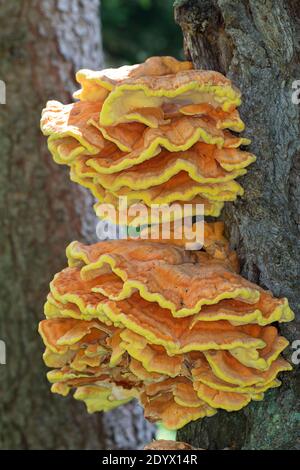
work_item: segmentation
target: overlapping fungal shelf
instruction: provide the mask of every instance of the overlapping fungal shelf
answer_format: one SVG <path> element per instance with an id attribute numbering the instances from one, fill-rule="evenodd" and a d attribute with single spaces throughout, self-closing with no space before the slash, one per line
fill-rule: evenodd
<path id="1" fill-rule="evenodd" d="M 46 346 L 44 357 L 46 365 L 54 369 L 47 373 L 53 392 L 65 395 L 75 388 L 74 398 L 85 401 L 89 412 L 106 411 L 137 397 L 145 408 L 145 416 L 152 421 L 162 422 L 169 429 L 178 429 L 190 421 L 215 414 L 218 409 L 239 410 L 253 400 L 262 400 L 266 390 L 280 385 L 277 374 L 292 367 L 279 355 L 288 343 L 270 323 L 289 321 L 294 317 L 285 299 L 276 299 L 270 293 L 251 283 L 235 272 L 229 259 L 216 259 L 205 251 L 197 252 L 185 251 L 183 247 L 158 243 L 124 240 L 115 240 L 87 246 L 75 241 L 67 249 L 69 266 L 54 277 L 45 308 L 46 319 L 41 322 L 39 330 Z"/>
<path id="2" fill-rule="evenodd" d="M 77 72 L 77 79 L 82 87 L 74 96 L 80 100 L 75 103 L 64 105 L 56 101 L 48 102 L 42 116 L 41 127 L 44 134 L 48 136 L 48 145 L 55 161 L 69 166 L 72 180 L 90 189 L 99 203 L 108 202 L 118 207 L 119 196 L 126 196 L 131 207 L 141 202 L 149 206 L 156 204 L 190 202 L 204 205 L 205 215 L 218 216 L 225 201 L 233 201 L 244 192 L 236 178 L 246 173 L 246 167 L 256 159 L 252 154 L 240 149 L 240 145 L 247 145 L 249 140 L 235 135 L 231 131 L 240 132 L 245 128 L 236 108 L 240 103 L 240 93 L 224 76 L 217 72 L 193 70 L 191 63 L 178 61 L 169 57 L 152 57 L 142 64 L 95 72 L 84 70 Z"/>
<path id="3" fill-rule="evenodd" d="M 172 226 L 169 239 L 131 240 L 112 240 L 88 246 L 78 242 L 71 243 L 67 249 L 68 266 L 53 278 L 45 307 L 45 319 L 40 322 L 39 330 L 45 345 L 44 362 L 52 370 L 47 374 L 54 393 L 65 395 L 72 391 L 76 399 L 85 402 L 89 412 L 106 411 L 137 397 L 150 421 L 162 423 L 169 429 L 179 429 L 190 421 L 214 415 L 219 409 L 236 412 L 253 400 L 262 400 L 266 391 L 281 384 L 277 374 L 290 370 L 292 366 L 280 355 L 289 343 L 271 323 L 292 321 L 294 316 L 285 298 L 280 299 L 240 276 L 238 260 L 223 234 L 223 223 L 204 223 L 204 245 L 201 251 L 185 250 L 187 240 L 176 238 Z M 97 72 L 82 70 L 76 76 L 82 88 L 74 95 L 80 101 L 67 105 L 51 100 L 43 112 L 41 124 L 43 133 L 48 136 L 48 145 L 55 162 L 69 166 L 71 179 L 90 189 L 97 200 L 95 208 L 98 215 L 102 203 L 109 202 L 118 210 L 119 197 L 126 196 L 131 208 L 176 202 L 181 208 L 186 202 L 204 204 L 204 215 L 218 216 L 225 201 L 233 201 L 244 191 L 236 180 L 256 158 L 250 152 L 240 149 L 250 141 L 235 134 L 245 129 L 237 110 L 241 100 L 239 92 L 228 79 L 216 72 L 193 70 L 191 63 L 178 61 L 169 57 L 152 57 L 142 64 Z M 147 228 L 149 221 L 147 216 L 141 231 Z"/>

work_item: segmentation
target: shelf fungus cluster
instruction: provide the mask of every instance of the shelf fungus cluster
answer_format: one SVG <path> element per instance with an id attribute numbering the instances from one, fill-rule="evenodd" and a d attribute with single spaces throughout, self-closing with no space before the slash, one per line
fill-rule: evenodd
<path id="1" fill-rule="evenodd" d="M 43 112 L 41 124 L 43 133 L 47 136 L 49 149 L 57 163 L 69 165 L 72 180 L 90 189 L 97 200 L 96 210 L 101 211 L 105 202 L 114 206 L 118 212 L 120 197 L 127 197 L 127 202 L 132 214 L 139 210 L 139 204 L 149 207 L 154 204 L 177 204 L 181 206 L 186 202 L 192 203 L 195 211 L 196 204 L 203 204 L 205 215 L 218 216 L 225 201 L 233 201 L 244 192 L 236 178 L 246 173 L 246 167 L 255 160 L 254 155 L 239 148 L 250 143 L 249 139 L 237 136 L 245 128 L 236 107 L 240 104 L 240 93 L 223 74 L 213 71 L 193 70 L 191 62 L 180 62 L 170 57 L 152 57 L 142 64 L 95 72 L 88 70 L 79 71 L 76 77 L 82 88 L 74 95 L 79 101 L 72 104 L 64 105 L 56 101 L 50 101 Z"/>
<path id="2" fill-rule="evenodd" d="M 39 331 L 46 347 L 43 360 L 52 370 L 47 374 L 53 391 L 65 396 L 73 389 L 75 398 L 86 403 L 89 412 L 106 411 L 137 397 L 150 421 L 162 423 L 169 429 L 178 429 L 193 420 L 214 415 L 220 409 L 231 411 L 240 410 L 252 400 L 262 400 L 266 391 L 280 385 L 278 373 L 292 369 L 290 365 L 281 355 L 288 343 L 271 323 L 292 321 L 293 315 L 286 298 L 280 299 L 238 275 L 238 258 L 224 237 L 222 222 L 204 223 L 204 244 L 201 251 L 186 250 L 186 238 L 176 238 L 174 224 L 168 238 L 144 240 L 123 239 L 107 241 L 88 246 L 73 241 L 67 249 L 68 266 L 53 278 L 45 307 L 45 319 L 40 322 Z M 55 162 L 70 166 L 71 179 L 90 189 L 97 200 L 97 215 L 105 202 L 118 211 L 120 198 L 128 198 L 128 210 L 163 204 L 184 206 L 188 203 L 204 205 L 204 215 L 218 216 L 225 201 L 233 201 L 244 192 L 237 179 L 256 158 L 250 153 L 240 148 L 250 141 L 238 135 L 245 128 L 237 110 L 241 100 L 240 93 L 227 78 L 217 72 L 194 70 L 190 62 L 180 62 L 170 57 L 152 57 L 142 64 L 95 72 L 83 70 L 76 75 L 82 88 L 74 95 L 79 101 L 66 105 L 51 100 L 43 112 L 41 124 L 43 133 L 48 136 L 48 145 Z M 149 219 L 139 227 L 140 232 L 148 228 Z M 135 218 L 128 217 L 128 227 Z M 163 218 L 150 223 L 163 222 Z"/>
<path id="3" fill-rule="evenodd" d="M 168 429 L 178 429 L 190 421 L 213 415 L 220 409 L 231 411 L 239 410 L 253 400 L 262 400 L 266 390 L 279 386 L 278 373 L 292 368 L 280 355 L 288 343 L 270 323 L 291 321 L 293 316 L 286 299 L 276 299 L 267 291 L 241 277 L 235 270 L 236 265 L 231 256 L 218 255 L 217 241 L 211 236 L 207 251 L 187 251 L 181 246 L 148 241 L 118 240 L 107 241 L 88 246 L 78 242 L 71 243 L 67 249 L 68 266 L 54 277 L 45 307 L 46 320 L 41 321 L 39 330 L 46 347 L 44 358 L 46 365 L 53 369 L 47 374 L 54 392 L 65 395 L 75 388 L 74 398 L 85 402 L 89 412 L 107 411 L 134 398 L 139 399 L 149 420 L 163 423 Z"/>

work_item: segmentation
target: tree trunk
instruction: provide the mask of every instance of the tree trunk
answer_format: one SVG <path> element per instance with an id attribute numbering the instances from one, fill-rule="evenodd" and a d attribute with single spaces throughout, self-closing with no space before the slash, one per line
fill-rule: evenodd
<path id="1" fill-rule="evenodd" d="M 242 265 L 242 275 L 271 291 L 277 296 L 287 296 L 298 318 L 290 324 L 280 325 L 280 331 L 292 342 L 300 338 L 299 268 L 300 180 L 300 137 L 299 106 L 292 102 L 293 81 L 300 79 L 300 57 L 299 53 L 300 23 L 299 1 L 292 0 L 176 0 L 175 5 L 175 18 L 182 28 L 186 56 L 192 60 L 197 68 L 214 69 L 226 74 L 243 93 L 243 103 L 240 110 L 247 127 L 245 135 L 253 140 L 249 150 L 257 155 L 257 162 L 251 166 L 246 176 L 240 179 L 246 194 L 235 203 L 227 203 L 223 216 L 232 245 L 237 249 Z M 267 393 L 263 402 L 254 402 L 239 412 L 220 412 L 212 418 L 207 418 L 187 426 L 180 431 L 178 438 L 195 446 L 213 449 L 231 448 L 254 449 L 288 449 L 299 448 L 299 406 L 297 398 L 299 391 L 299 376 L 294 365 L 294 372 L 282 374 L 283 386 Z M 286 352 L 286 359 L 291 360 L 293 350 L 291 346 Z"/>
<path id="2" fill-rule="evenodd" d="M 103 421 L 105 429 L 106 441 L 106 448 L 119 450 L 126 449 L 141 449 L 153 439 L 155 434 L 155 426 L 146 420 L 145 421 L 143 409 L 135 400 L 125 405 L 117 408 L 108 413 L 104 414 Z"/>
<path id="3" fill-rule="evenodd" d="M 6 84 L 6 105 L 0 105 L 1 119 L 0 151 L 1 155 L 1 262 L 2 272 L 0 282 L 1 295 L 0 318 L 0 338 L 6 342 L 6 365 L 0 365 L 1 383 L 0 439 L 1 448 L 57 448 L 98 447 L 103 445 L 101 420 L 96 416 L 89 417 L 81 404 L 72 399 L 65 399 L 51 394 L 42 359 L 43 346 L 37 332 L 37 324 L 43 317 L 43 305 L 48 289 L 48 285 L 55 272 L 65 266 L 65 247 L 73 239 L 87 239 L 91 231 L 89 225 L 92 215 L 90 206 L 91 200 L 86 193 L 70 182 L 67 171 L 53 163 L 46 147 L 46 139 L 40 134 L 39 123 L 41 111 L 48 99 L 56 99 L 68 102 L 75 87 L 74 74 L 79 67 L 99 66 L 101 62 L 100 35 L 98 16 L 98 1 L 82 2 L 78 0 L 66 1 L 11 0 L 11 2 L 1 1 L 1 73 L 0 77 Z"/>

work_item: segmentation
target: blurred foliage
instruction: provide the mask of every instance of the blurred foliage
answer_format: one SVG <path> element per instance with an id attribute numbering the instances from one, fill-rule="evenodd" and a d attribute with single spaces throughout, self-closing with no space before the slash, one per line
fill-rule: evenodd
<path id="1" fill-rule="evenodd" d="M 183 57 L 181 30 L 174 20 L 173 4 L 174 0 L 101 0 L 101 8 L 102 30 L 104 49 L 107 62 L 115 65 L 127 63 L 132 64 L 143 61 L 148 57 L 154 55 L 172 55 L 179 59 Z"/>

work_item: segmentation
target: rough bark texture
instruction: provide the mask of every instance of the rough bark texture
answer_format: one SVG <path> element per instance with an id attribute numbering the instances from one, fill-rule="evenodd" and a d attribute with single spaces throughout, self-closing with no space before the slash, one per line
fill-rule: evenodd
<path id="1" fill-rule="evenodd" d="M 108 413 L 104 414 L 103 421 L 105 429 L 106 442 L 106 448 L 118 450 L 127 449 L 141 449 L 154 438 L 155 432 L 155 426 L 144 419 L 144 415 L 143 408 L 135 401 L 133 401 L 128 404 L 117 408 Z"/>
<path id="2" fill-rule="evenodd" d="M 37 449 L 104 448 L 108 445 L 134 447 L 138 440 L 142 446 L 149 440 L 141 413 L 136 413 L 132 407 L 121 409 L 117 415 L 113 413 L 103 420 L 100 414 L 89 416 L 81 403 L 51 394 L 42 359 L 43 346 L 37 332 L 37 324 L 43 316 L 43 307 L 49 283 L 55 272 L 65 266 L 65 246 L 74 239 L 95 241 L 95 221 L 91 207 L 92 201 L 88 193 L 69 181 L 67 170 L 54 164 L 46 148 L 46 140 L 41 134 L 39 128 L 40 113 L 48 99 L 57 99 L 66 102 L 71 102 L 71 92 L 75 89 L 74 74 L 80 68 L 100 68 L 102 59 L 99 18 L 99 0 L 62 0 L 0 0 L 0 46 L 1 64 L 0 79 L 6 83 L 6 105 L 0 105 L 1 132 L 0 137 L 1 170 L 0 174 L 1 246 L 0 302 L 0 339 L 5 341 L 7 350 L 7 364 L 0 367 L 0 447 L 14 449 Z M 120 433 L 120 427 L 132 429 L 131 435 Z M 105 432 L 105 419 L 110 423 L 109 432 Z M 133 419 L 127 410 L 133 410 Z M 135 438 L 133 432 L 140 432 Z"/>
<path id="3" fill-rule="evenodd" d="M 251 151 L 257 155 L 257 161 L 241 181 L 246 194 L 235 203 L 228 203 L 222 214 L 233 246 L 237 249 L 242 265 L 242 274 L 249 279 L 270 290 L 277 296 L 287 296 L 297 316 L 297 321 L 279 327 L 281 331 L 291 342 L 300 338 L 299 267 L 300 182 L 300 137 L 299 106 L 292 103 L 292 82 L 300 78 L 300 58 L 299 51 L 300 29 L 299 2 L 295 0 L 180 0 L 175 3 L 175 18 L 183 30 L 185 52 L 198 68 L 218 70 L 230 77 L 243 93 L 243 104 L 240 109 L 247 128 L 245 135 L 252 139 Z M 283 375 L 283 387 L 267 393 L 263 402 L 254 402 L 239 412 L 228 413 L 220 412 L 215 416 L 187 426 L 179 432 L 178 439 L 190 443 L 196 447 L 219 449 L 227 447 L 249 449 L 290 449 L 299 447 L 299 371 L 295 365 L 295 372 Z M 286 351 L 286 358 L 291 360 L 292 348 Z"/>

